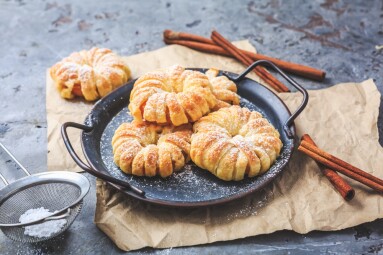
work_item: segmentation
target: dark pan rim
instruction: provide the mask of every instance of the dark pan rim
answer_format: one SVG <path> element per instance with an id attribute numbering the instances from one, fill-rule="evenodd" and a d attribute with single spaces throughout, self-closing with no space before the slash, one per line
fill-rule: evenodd
<path id="1" fill-rule="evenodd" d="M 124 187 L 105 181 L 109 185 L 125 194 L 142 201 L 162 206 L 177 207 L 188 208 L 203 207 L 222 204 L 244 197 L 253 193 L 256 191 L 261 189 L 274 180 L 281 174 L 293 155 L 295 143 L 295 139 L 289 139 L 291 142 L 291 146 L 283 148 L 289 151 L 288 155 L 284 158 L 284 162 L 280 164 L 274 175 L 255 187 L 239 193 L 227 197 L 204 201 L 189 202 L 181 201 L 175 201 L 163 200 L 139 195 Z M 136 79 L 130 81 L 126 84 L 113 91 L 103 98 L 98 101 L 93 107 L 90 113 L 86 117 L 84 123 L 86 126 L 94 117 L 93 113 L 100 108 L 104 108 L 102 105 L 106 104 L 110 97 L 115 95 L 119 95 L 123 87 L 133 85 Z M 89 133 L 82 131 L 81 134 L 81 142 L 82 150 L 86 160 L 93 169 L 111 175 L 107 169 L 99 169 L 93 162 L 94 159 L 89 156 L 86 150 L 89 149 L 86 143 Z M 244 80 L 249 80 L 260 86 L 275 97 L 273 98 L 280 102 L 286 112 L 291 116 L 291 113 L 287 106 L 272 90 L 253 80 L 245 77 Z M 188 68 L 187 69 L 196 70 L 204 72 L 208 69 L 205 68 Z M 295 125 L 293 123 L 290 128 L 295 137 L 296 132 Z M 237 74 L 225 71 L 219 71 L 232 75 L 237 75 Z M 98 160 L 102 161 L 101 156 Z M 274 164 L 278 163 L 278 158 L 277 160 Z M 98 143 L 101 141 L 98 138 Z M 107 125 L 105 125 L 104 131 Z M 115 116 L 114 114 L 111 119 Z"/>

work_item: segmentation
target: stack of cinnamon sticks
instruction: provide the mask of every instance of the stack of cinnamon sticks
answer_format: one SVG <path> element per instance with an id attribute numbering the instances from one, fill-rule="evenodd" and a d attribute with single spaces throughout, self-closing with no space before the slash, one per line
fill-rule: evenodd
<path id="1" fill-rule="evenodd" d="M 215 30 L 212 33 L 211 39 L 192 34 L 181 32 L 176 32 L 169 30 L 164 30 L 164 41 L 168 44 L 176 44 L 181 45 L 200 51 L 215 54 L 233 57 L 245 65 L 248 66 L 255 61 L 260 60 L 269 60 L 284 70 L 290 73 L 311 79 L 321 81 L 325 78 L 325 72 L 314 68 L 290 62 L 285 61 L 275 58 L 239 49 L 231 43 Z M 253 71 L 277 92 L 288 92 L 289 90 L 286 86 L 271 74 L 261 67 L 257 67 Z"/>
<path id="2" fill-rule="evenodd" d="M 298 150 L 304 153 L 316 161 L 321 169 L 323 173 L 330 181 L 333 185 L 339 192 L 345 200 L 351 200 L 354 196 L 355 192 L 351 186 L 334 171 L 336 171 L 345 175 L 375 190 L 379 192 L 383 192 L 383 180 L 376 177 L 344 161 L 320 149 L 316 146 L 314 142 L 309 135 L 306 134 L 302 136 L 300 145 L 298 148 Z"/>

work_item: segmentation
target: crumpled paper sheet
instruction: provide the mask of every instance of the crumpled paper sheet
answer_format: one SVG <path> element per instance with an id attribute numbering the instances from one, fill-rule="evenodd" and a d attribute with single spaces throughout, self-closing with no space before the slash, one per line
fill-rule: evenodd
<path id="1" fill-rule="evenodd" d="M 331 231 L 358 225 L 381 217 L 382 197 L 370 189 L 345 177 L 356 190 L 355 198 L 350 202 L 345 202 L 319 170 L 314 161 L 299 152 L 295 152 L 291 161 L 280 177 L 264 189 L 252 195 L 227 204 L 208 208 L 186 209 L 168 208 L 147 204 L 129 197 L 111 188 L 101 180 L 97 180 L 97 203 L 94 223 L 103 231 L 123 250 L 136 250 L 147 246 L 161 248 L 193 245 L 228 240 L 269 233 L 285 229 L 303 233 L 315 230 Z M 340 84 L 324 90 L 310 91 L 310 98 L 308 106 L 295 121 L 298 136 L 307 133 L 311 135 L 319 147 L 378 177 L 383 178 L 383 151 L 378 141 L 377 123 L 380 94 L 372 80 L 368 80 L 361 83 L 352 83 Z M 144 71 L 177 63 L 192 67 L 214 67 L 238 73 L 244 68 L 235 61 L 228 58 L 201 53 L 179 46 L 169 46 L 158 50 L 125 58 L 132 69 L 135 78 Z M 73 121 L 82 122 L 92 106 L 79 102 L 65 102 L 66 106 L 74 106 L 69 110 L 49 102 L 48 94 L 57 101 L 59 97 L 54 98 L 53 89 L 47 88 L 48 134 L 48 142 L 51 160 L 47 160 L 49 169 L 68 169 L 70 161 L 69 155 L 63 147 L 61 154 L 57 155 L 58 162 L 53 164 L 52 152 L 58 148 L 61 140 L 54 132 L 55 128 L 51 123 L 58 125 L 64 121 Z M 298 93 L 283 93 L 279 95 L 293 112 L 300 103 L 303 97 Z M 241 48 L 254 50 L 246 40 L 240 43 Z M 50 122 L 53 116 L 57 122 Z M 57 108 L 48 109 L 49 105 Z"/>

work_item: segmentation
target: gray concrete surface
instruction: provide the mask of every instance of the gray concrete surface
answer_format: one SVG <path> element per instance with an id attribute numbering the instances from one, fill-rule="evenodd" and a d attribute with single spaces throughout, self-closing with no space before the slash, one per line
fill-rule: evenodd
<path id="1" fill-rule="evenodd" d="M 373 77 L 381 93 L 383 92 L 382 75 L 383 51 L 376 50 L 374 46 L 383 44 L 383 1 L 354 1 L 338 0 L 290 1 L 275 0 L 261 1 L 147 1 L 141 0 L 121 1 L 113 0 L 105 1 L 5 0 L 0 0 L 0 141 L 9 147 L 23 164 L 34 173 L 46 171 L 47 148 L 45 102 L 45 72 L 47 68 L 71 52 L 94 46 L 108 47 L 123 55 L 130 55 L 163 47 L 162 31 L 168 28 L 178 31 L 185 31 L 208 36 L 213 28 L 232 40 L 249 39 L 262 53 L 327 70 L 327 79 L 321 83 L 297 78 L 307 89 L 321 89 L 341 82 L 358 81 Z M 383 219 L 338 232 L 313 232 L 306 235 L 285 231 L 233 241 L 192 247 L 160 250 L 146 249 L 134 252 L 138 254 L 303 254 L 311 253 L 352 254 L 383 253 Z M 87 175 L 92 183 L 92 189 L 85 200 L 85 207 L 69 231 L 54 240 L 32 245 L 14 243 L 0 233 L 0 254 L 123 254 L 93 223 L 95 204 L 94 178 Z M 22 175 L 15 170 L 15 166 L 1 153 L 0 170 L 5 172 L 11 180 Z M 382 145 L 382 113 L 379 118 L 380 141 Z"/>

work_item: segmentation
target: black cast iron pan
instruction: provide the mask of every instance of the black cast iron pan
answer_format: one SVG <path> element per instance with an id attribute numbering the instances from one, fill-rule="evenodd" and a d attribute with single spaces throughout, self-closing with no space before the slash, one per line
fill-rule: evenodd
<path id="1" fill-rule="evenodd" d="M 106 181 L 119 190 L 135 198 L 148 202 L 167 206 L 188 207 L 206 206 L 223 203 L 245 196 L 258 190 L 277 177 L 291 158 L 294 147 L 295 128 L 293 121 L 305 107 L 308 101 L 308 95 L 305 89 L 270 62 L 262 60 L 254 63 L 240 75 L 235 78 L 233 73 L 221 72 L 235 82 L 238 88 L 238 93 L 241 97 L 241 105 L 260 112 L 277 128 L 280 133 L 283 146 L 280 156 L 272 166 L 269 171 L 262 175 L 254 178 L 247 178 L 238 182 L 227 182 L 220 180 L 205 170 L 199 168 L 191 162 L 186 165 L 184 170 L 164 179 L 157 177 L 140 177 L 123 174 L 113 162 L 111 140 L 114 132 L 121 123 L 133 120 L 127 112 L 127 107 L 134 80 L 119 88 L 97 102 L 85 120 L 85 125 L 71 122 L 64 123 L 61 130 L 65 144 L 74 161 L 83 169 L 93 175 Z M 268 89 L 252 80 L 244 77 L 258 65 L 267 65 L 278 72 L 292 85 L 303 94 L 303 102 L 292 116 L 288 109 L 278 96 Z M 83 152 L 88 163 L 84 163 L 77 155 L 73 149 L 66 131 L 68 127 L 74 127 L 82 130 L 81 139 Z M 194 69 L 203 72 L 207 71 L 204 69 Z"/>

